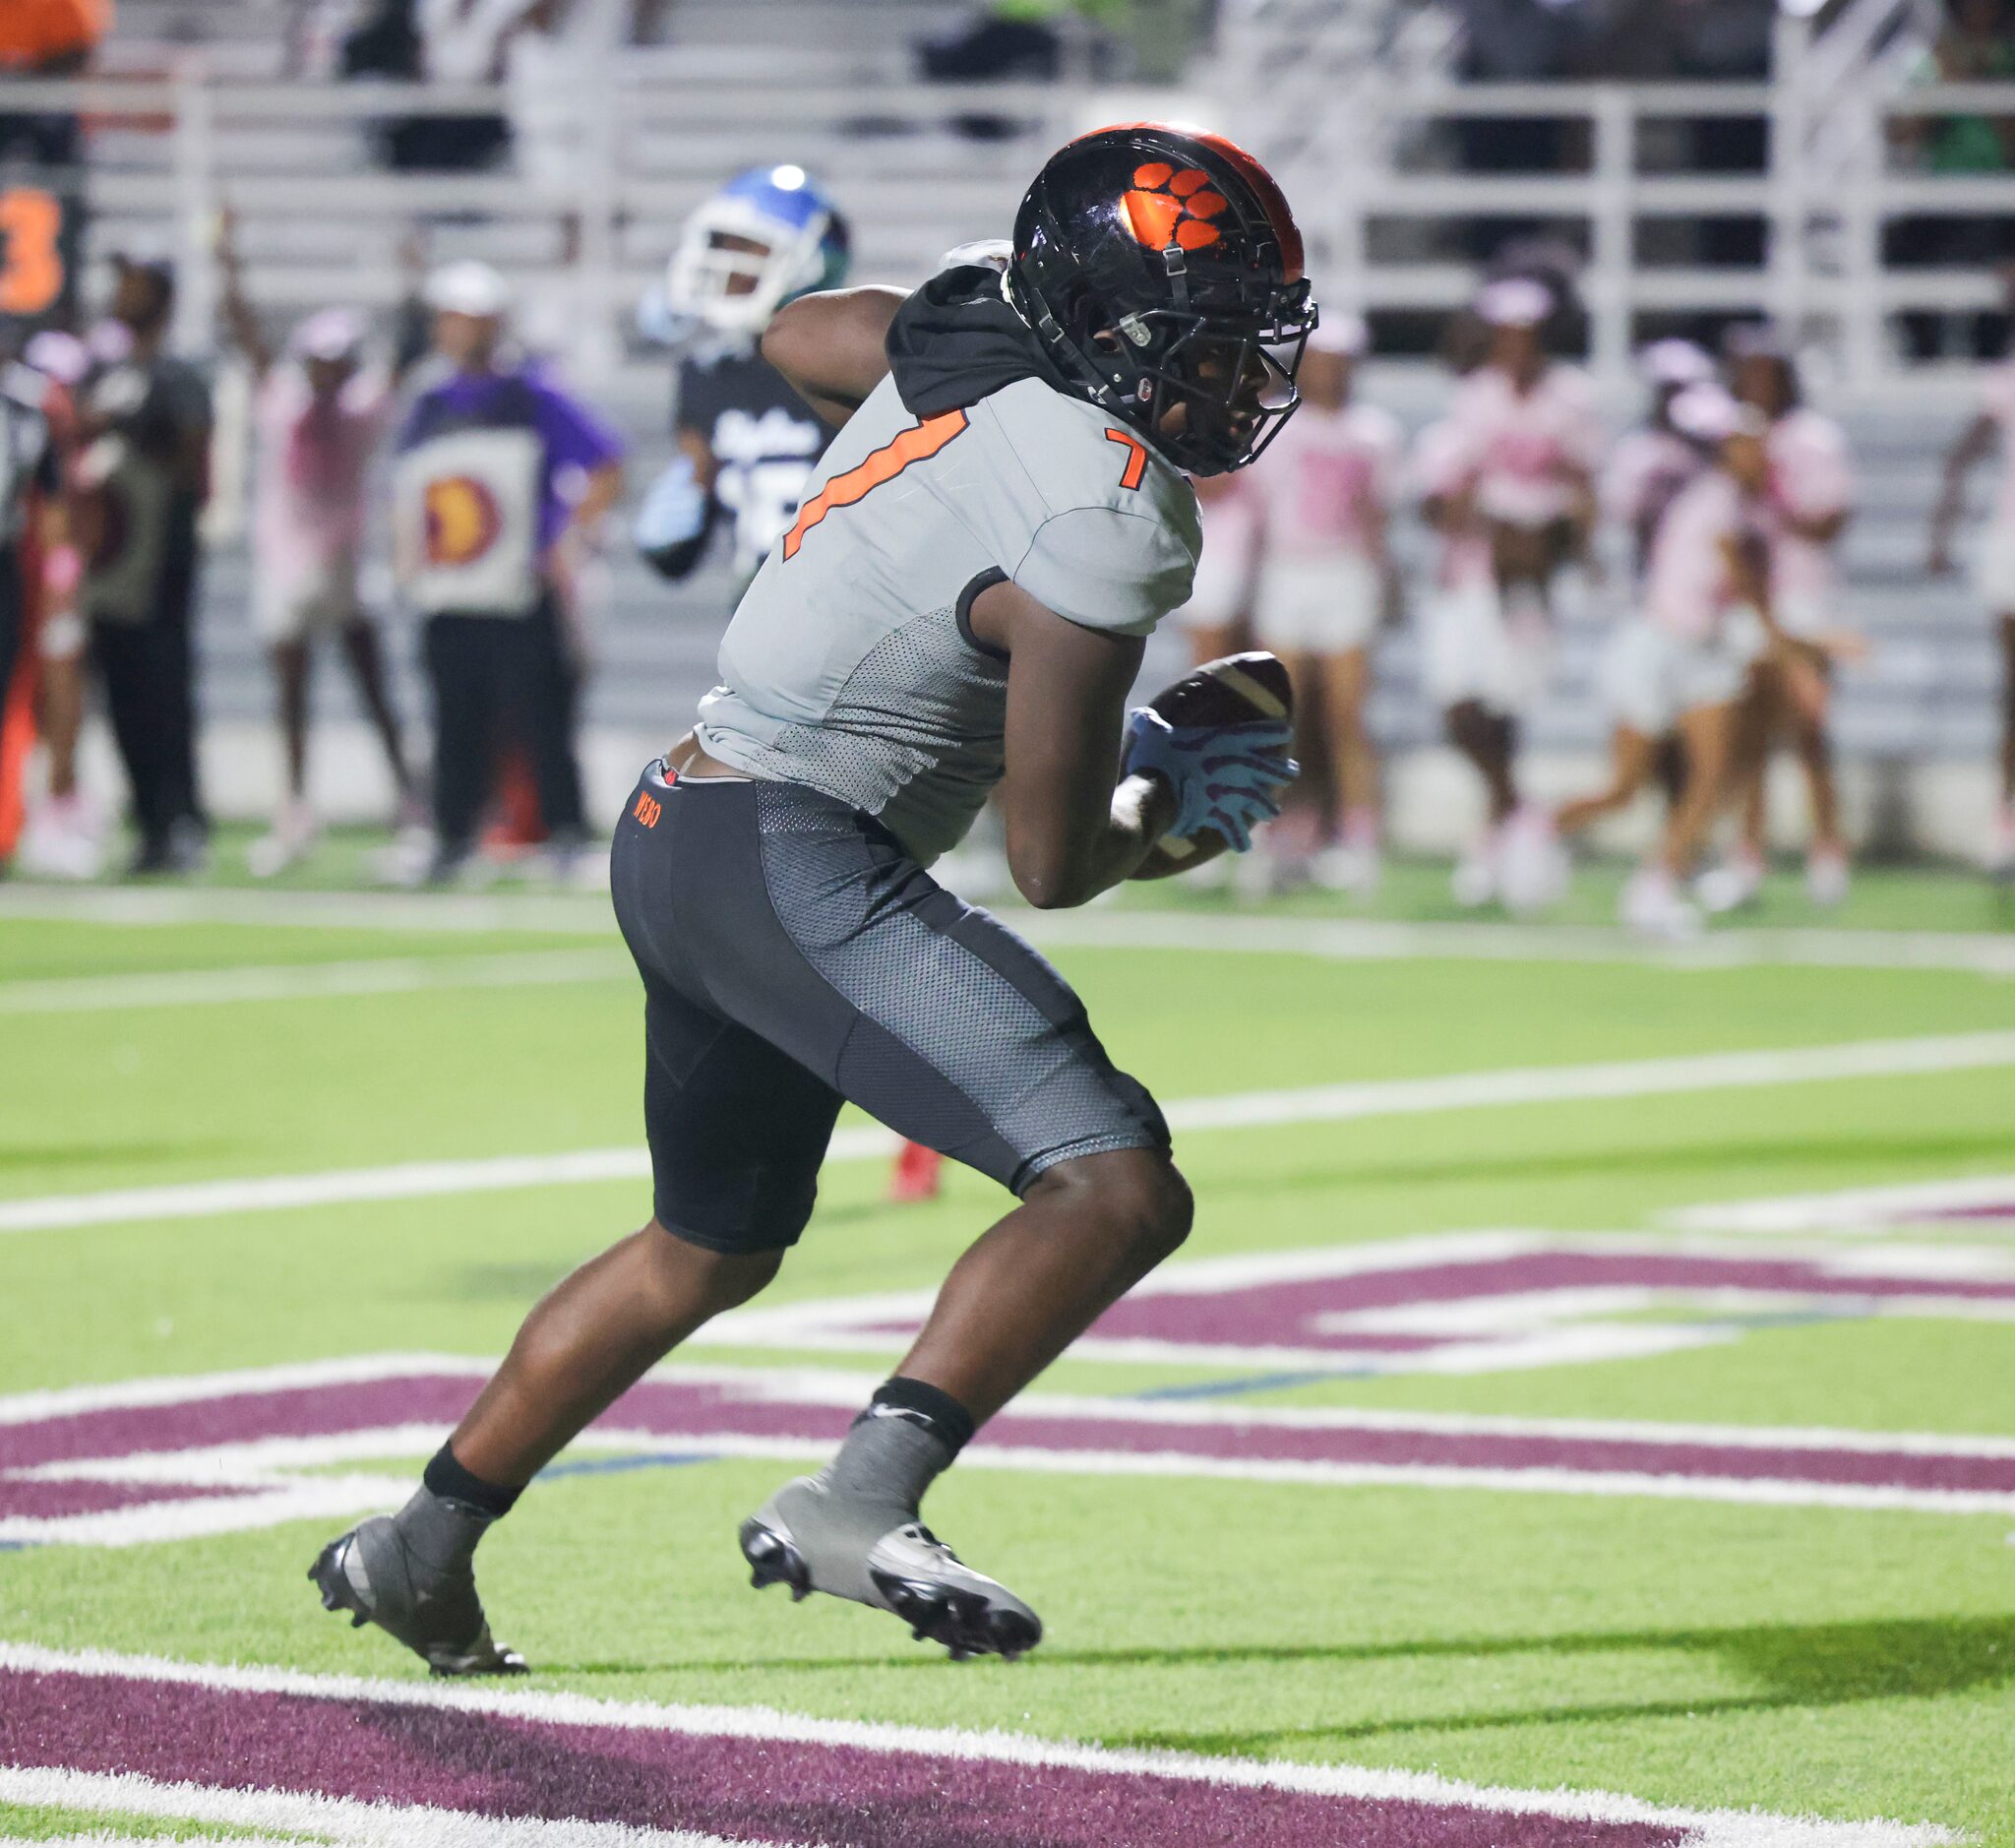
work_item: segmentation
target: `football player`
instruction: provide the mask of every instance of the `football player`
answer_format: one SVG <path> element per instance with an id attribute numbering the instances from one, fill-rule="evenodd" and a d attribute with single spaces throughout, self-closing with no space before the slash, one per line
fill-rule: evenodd
<path id="1" fill-rule="evenodd" d="M 1106 1054 L 1071 989 L 1027 944 L 930 877 L 1001 780 L 1013 879 L 1033 905 L 1074 906 L 1134 874 L 1162 836 L 1246 839 L 1293 774 L 1284 721 L 1185 729 L 1127 704 L 1148 633 L 1188 596 L 1200 540 L 1191 474 L 1220 474 L 1252 461 L 1294 408 L 1299 350 L 1315 321 L 1293 216 L 1262 166 L 1219 137 L 1136 123 L 1080 137 L 1046 162 L 1018 210 L 1007 276 L 981 264 L 946 270 L 912 295 L 867 288 L 808 297 L 775 317 L 763 349 L 811 404 L 848 420 L 730 624 L 698 724 L 645 770 L 618 828 L 611 868 L 617 914 L 646 987 L 646 1121 L 654 1167 L 654 1217 L 544 1298 L 405 1508 L 341 1535 L 310 1569 L 328 1606 L 378 1624 L 446 1674 L 511 1671 L 522 1663 L 490 1636 L 471 1571 L 476 1545 L 542 1466 L 681 1339 L 767 1285 L 812 1213 L 819 1168 L 843 1099 L 1004 1184 L 1019 1202 L 961 1256 L 896 1375 L 877 1389 L 825 1469 L 783 1486 L 739 1532 L 756 1579 L 863 1602 L 960 1653 L 1018 1654 L 1041 1638 L 1036 1613 L 999 1582 L 966 1566 L 921 1522 L 920 1502 L 971 1435 L 1187 1235 L 1191 1207 L 1159 1108 Z"/>
<path id="2" fill-rule="evenodd" d="M 685 347 L 679 366 L 673 427 L 678 453 L 642 499 L 633 532 L 642 557 L 669 581 L 683 580 L 699 566 L 716 529 L 726 529 L 738 598 L 768 551 L 795 519 L 804 488 L 836 428 L 818 415 L 762 353 L 761 339 L 778 308 L 808 292 L 837 288 L 849 268 L 849 228 L 826 195 L 796 165 L 750 169 L 733 180 L 685 223 L 660 292 L 645 301 L 639 320 L 648 335 Z M 940 1157 L 914 1142 L 898 1152 L 887 1192 L 892 1204 L 934 1200 L 941 1189 Z"/>
<path id="3" fill-rule="evenodd" d="M 633 531 L 642 556 L 668 580 L 684 579 L 698 566 L 716 527 L 726 526 L 738 593 L 795 519 L 807 479 L 830 441 L 831 431 L 761 352 L 761 339 L 777 309 L 804 293 L 838 287 L 848 268 L 848 228 L 826 195 L 796 165 L 779 165 L 743 172 L 690 217 L 669 263 L 662 293 L 644 305 L 645 329 L 686 345 L 678 370 L 674 430 L 678 453 L 641 502 Z"/>

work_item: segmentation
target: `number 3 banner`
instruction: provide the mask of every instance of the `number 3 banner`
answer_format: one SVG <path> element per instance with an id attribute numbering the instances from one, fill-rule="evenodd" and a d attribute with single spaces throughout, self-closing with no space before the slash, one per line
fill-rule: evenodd
<path id="1" fill-rule="evenodd" d="M 0 187 L 0 316 L 17 329 L 68 324 L 74 309 L 85 214 L 81 191 L 40 184 L 19 184 Z"/>

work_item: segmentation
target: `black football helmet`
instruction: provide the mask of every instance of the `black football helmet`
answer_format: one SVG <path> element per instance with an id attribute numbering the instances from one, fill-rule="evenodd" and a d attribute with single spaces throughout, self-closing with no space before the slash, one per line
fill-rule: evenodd
<path id="1" fill-rule="evenodd" d="M 1221 137 L 1163 124 L 1137 123 L 1098 130 L 1069 144 L 1048 160 L 1023 199 L 1014 227 L 1007 290 L 1065 379 L 1186 471 L 1206 476 L 1245 466 L 1259 455 L 1300 401 L 1294 382 L 1306 339 L 1316 323 L 1298 228 L 1279 187 L 1254 157 Z"/>

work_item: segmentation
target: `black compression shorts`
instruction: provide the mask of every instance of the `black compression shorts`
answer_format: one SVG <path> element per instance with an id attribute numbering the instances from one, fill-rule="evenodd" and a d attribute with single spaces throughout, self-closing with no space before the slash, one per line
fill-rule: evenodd
<path id="1" fill-rule="evenodd" d="M 940 887 L 878 822 L 827 796 L 789 782 L 669 779 L 660 762 L 645 770 L 617 829 L 611 860 L 615 913 L 646 986 L 645 1112 L 658 1223 L 704 1248 L 741 1254 L 793 1244 L 810 1218 L 820 1167 L 842 1100 L 850 1100 L 900 1134 L 977 1169 L 1018 1194 L 1050 1166 L 1083 1155 L 1130 1147 L 1168 1148 L 1168 1127 L 1146 1089 L 1112 1065 L 1069 985 L 1022 939 Z"/>

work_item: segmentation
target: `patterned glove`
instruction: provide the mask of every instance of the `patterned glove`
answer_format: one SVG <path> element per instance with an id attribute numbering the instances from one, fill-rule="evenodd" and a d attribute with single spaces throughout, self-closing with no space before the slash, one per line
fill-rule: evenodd
<path id="1" fill-rule="evenodd" d="M 1252 826 L 1280 814 L 1278 795 L 1299 773 L 1299 765 L 1286 754 L 1292 731 L 1285 719 L 1259 719 L 1217 727 L 1177 727 L 1146 707 L 1130 713 L 1122 773 L 1159 775 L 1177 798 L 1177 815 L 1166 832 L 1187 839 L 1207 827 L 1221 832 L 1235 852 L 1250 849 Z"/>

